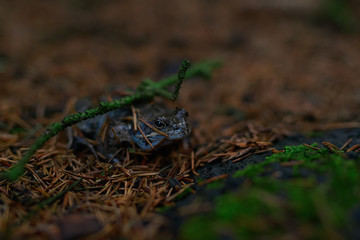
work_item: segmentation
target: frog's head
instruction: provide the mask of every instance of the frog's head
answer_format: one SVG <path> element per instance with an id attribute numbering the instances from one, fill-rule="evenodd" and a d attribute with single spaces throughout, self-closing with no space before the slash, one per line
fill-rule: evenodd
<path id="1" fill-rule="evenodd" d="M 139 127 L 141 128 L 141 132 L 138 128 L 137 131 L 132 131 L 131 134 L 134 141 L 141 149 L 147 151 L 173 141 L 181 139 L 189 135 L 191 130 L 188 125 L 187 120 L 188 113 L 183 109 L 176 109 L 176 111 L 159 115 L 157 116 L 153 116 L 149 119 L 143 119 L 147 122 L 139 121 Z M 147 140 L 143 137 L 146 136 Z M 152 146 L 148 143 L 149 141 Z"/>

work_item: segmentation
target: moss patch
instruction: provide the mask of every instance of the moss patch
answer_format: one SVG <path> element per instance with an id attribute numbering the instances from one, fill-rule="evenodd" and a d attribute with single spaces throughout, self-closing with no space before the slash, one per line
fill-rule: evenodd
<path id="1" fill-rule="evenodd" d="M 325 239 L 351 231 L 348 227 L 350 212 L 358 203 L 360 199 L 359 174 L 359 160 L 348 160 L 342 152 L 334 153 L 325 148 L 315 149 L 302 145 L 300 146 L 286 146 L 284 151 L 270 156 L 262 163 L 250 166 L 234 174 L 234 178 L 245 178 L 244 184 L 235 192 L 230 193 L 217 197 L 213 204 L 213 211 L 202 216 L 193 217 L 186 221 L 181 230 L 181 238 L 186 239 L 207 239 L 225 237 L 245 239 L 258 239 L 262 237 L 273 239 L 286 235 L 300 238 L 313 239 Z"/>
<path id="2" fill-rule="evenodd" d="M 219 189 L 224 187 L 225 186 L 224 179 L 219 179 L 206 185 L 206 188 L 209 189 Z"/>

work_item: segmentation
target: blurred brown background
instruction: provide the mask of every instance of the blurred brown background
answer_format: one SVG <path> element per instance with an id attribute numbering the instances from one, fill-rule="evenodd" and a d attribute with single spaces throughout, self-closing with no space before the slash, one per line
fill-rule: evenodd
<path id="1" fill-rule="evenodd" d="M 222 68 L 216 71 L 211 82 L 195 79 L 184 82 L 176 105 L 187 108 L 194 126 L 210 137 L 231 134 L 233 130 L 244 127 L 250 122 L 257 122 L 270 127 L 297 126 L 296 130 L 303 130 L 305 126 L 358 121 L 360 104 L 360 62 L 359 11 L 356 1 L 328 0 L 225 1 L 211 0 L 175 1 L 153 0 L 144 1 L 132 0 L 92 0 L 36 1 L 14 0 L 0 3 L 0 76 L 1 80 L 0 97 L 0 112 L 2 121 L 10 121 L 6 116 L 11 113 L 19 113 L 31 126 L 48 111 L 63 111 L 70 99 L 88 96 L 99 96 L 118 85 L 136 87 L 146 77 L 156 80 L 176 71 L 183 58 L 195 62 L 208 59 L 220 59 L 223 63 Z M 33 113 L 24 116 L 23 112 Z"/>

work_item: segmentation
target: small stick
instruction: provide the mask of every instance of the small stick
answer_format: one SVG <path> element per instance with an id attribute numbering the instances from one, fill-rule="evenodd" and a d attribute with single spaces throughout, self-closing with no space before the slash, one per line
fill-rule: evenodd
<path id="1" fill-rule="evenodd" d="M 47 186 L 37 174 L 31 167 L 25 167 L 33 174 L 34 178 L 38 180 L 44 188 L 47 188 Z"/>
<path id="2" fill-rule="evenodd" d="M 193 174 L 199 176 L 199 175 L 200 174 L 195 171 L 194 156 L 195 155 L 193 150 L 191 153 L 191 167 Z"/>
<path id="3" fill-rule="evenodd" d="M 117 163 L 117 166 L 128 176 L 132 176 L 132 175 L 129 170 Z"/>
<path id="4" fill-rule="evenodd" d="M 204 181 L 199 183 L 198 185 L 201 186 L 215 181 L 218 180 L 227 178 L 229 175 L 227 174 L 222 174 L 224 175 L 219 175 L 208 179 Z"/>
<path id="5" fill-rule="evenodd" d="M 182 62 L 178 75 L 178 80 L 176 84 L 174 92 L 171 98 L 172 101 L 175 101 L 178 96 L 179 92 L 179 91 L 181 87 L 182 82 L 185 77 L 187 71 L 190 67 L 191 65 L 189 61 L 187 60 L 186 60 Z"/>
<path id="6" fill-rule="evenodd" d="M 137 116 L 135 108 L 132 104 L 131 107 L 131 109 L 133 117 L 133 122 L 134 130 L 137 131 Z"/>
<path id="7" fill-rule="evenodd" d="M 149 140 L 144 133 L 139 125 L 138 126 L 139 130 L 142 135 L 147 142 L 154 151 L 154 148 L 150 141 Z"/>
<path id="8" fill-rule="evenodd" d="M 334 144 L 327 142 L 322 142 L 323 145 L 327 148 L 333 152 L 338 151 L 338 149 Z"/>
<path id="9" fill-rule="evenodd" d="M 240 157 L 234 160 L 231 161 L 234 163 L 240 161 L 252 155 L 254 153 L 249 153 L 244 155 L 243 155 Z"/>
<path id="10" fill-rule="evenodd" d="M 188 189 L 193 190 L 189 187 L 193 185 L 193 183 L 189 183 L 191 184 L 188 184 L 184 186 L 183 187 L 183 188 L 176 193 L 166 198 L 165 202 L 169 202 L 171 201 L 182 193 L 186 190 Z"/>
<path id="11" fill-rule="evenodd" d="M 142 118 L 140 116 L 139 120 L 143 122 L 145 124 L 150 128 L 160 134 L 168 138 L 169 136 L 165 133 L 159 130 L 146 121 Z"/>
<path id="12" fill-rule="evenodd" d="M 113 161 L 118 154 L 124 149 L 121 148 L 119 149 L 107 160 L 109 163 Z"/>
<path id="13" fill-rule="evenodd" d="M 121 141 L 116 132 L 114 128 L 111 128 L 111 130 L 115 137 L 115 139 L 118 145 L 122 144 L 121 143 Z"/>
<path id="14" fill-rule="evenodd" d="M 320 150 L 320 148 L 312 146 L 308 144 L 304 143 L 303 145 L 314 150 Z"/>
<path id="15" fill-rule="evenodd" d="M 352 142 L 352 138 L 349 138 L 339 150 L 342 151 L 343 150 Z"/>
<path id="16" fill-rule="evenodd" d="M 101 128 L 98 134 L 99 135 L 100 133 L 101 142 L 103 142 L 104 144 L 105 140 L 105 139 L 108 133 L 108 131 L 110 120 L 108 116 L 106 116 L 106 119 Z"/>
<path id="17" fill-rule="evenodd" d="M 354 145 L 347 150 L 346 152 L 356 151 L 354 150 L 360 148 L 360 144 L 356 144 Z"/>

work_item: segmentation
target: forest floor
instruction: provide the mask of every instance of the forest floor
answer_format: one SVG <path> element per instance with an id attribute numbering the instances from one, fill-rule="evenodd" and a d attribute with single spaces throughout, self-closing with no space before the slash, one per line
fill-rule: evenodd
<path id="1" fill-rule="evenodd" d="M 73 239 L 79 238 L 102 239 L 118 237 L 129 239 L 179 238 L 184 239 L 238 239 L 271 239 L 346 239 L 359 237 L 359 207 L 348 199 L 360 199 L 358 185 L 360 178 L 354 169 L 359 170 L 360 118 L 360 58 L 359 11 L 355 1 L 328 0 L 324 1 L 275 1 L 270 6 L 265 0 L 255 4 L 250 1 L 199 1 L 171 3 L 167 1 L 97 1 L 69 0 L 57 2 L 15 0 L 0 3 L 0 169 L 7 169 L 21 158 L 47 125 L 60 120 L 74 110 L 75 101 L 88 96 L 96 102 L 102 97 L 136 87 L 147 77 L 155 81 L 177 72 L 182 60 L 187 59 L 194 63 L 210 59 L 221 60 L 222 66 L 215 70 L 210 81 L 195 77 L 184 81 L 176 102 L 158 99 L 171 107 L 181 107 L 188 111 L 192 134 L 185 141 L 154 154 L 129 151 L 125 163 L 117 165 L 96 161 L 91 153 L 76 154 L 67 147 L 68 139 L 64 132 L 51 139 L 37 152 L 26 166 L 26 173 L 15 183 L 0 181 L 0 237 L 14 238 Z M 230 206 L 246 215 L 232 215 L 218 210 L 220 206 Z M 272 181 L 273 177 L 288 182 L 283 189 Z M 318 163 L 319 170 L 307 162 L 308 158 Z M 283 149 L 290 145 L 302 145 L 299 149 Z M 267 170 L 251 169 L 246 166 L 259 166 Z M 332 178 L 343 184 L 334 186 Z M 343 193 L 337 189 L 350 189 Z M 347 170 L 346 174 L 335 169 Z M 331 194 L 346 196 L 338 198 Z M 195 235 L 200 232 L 209 234 Z"/>

